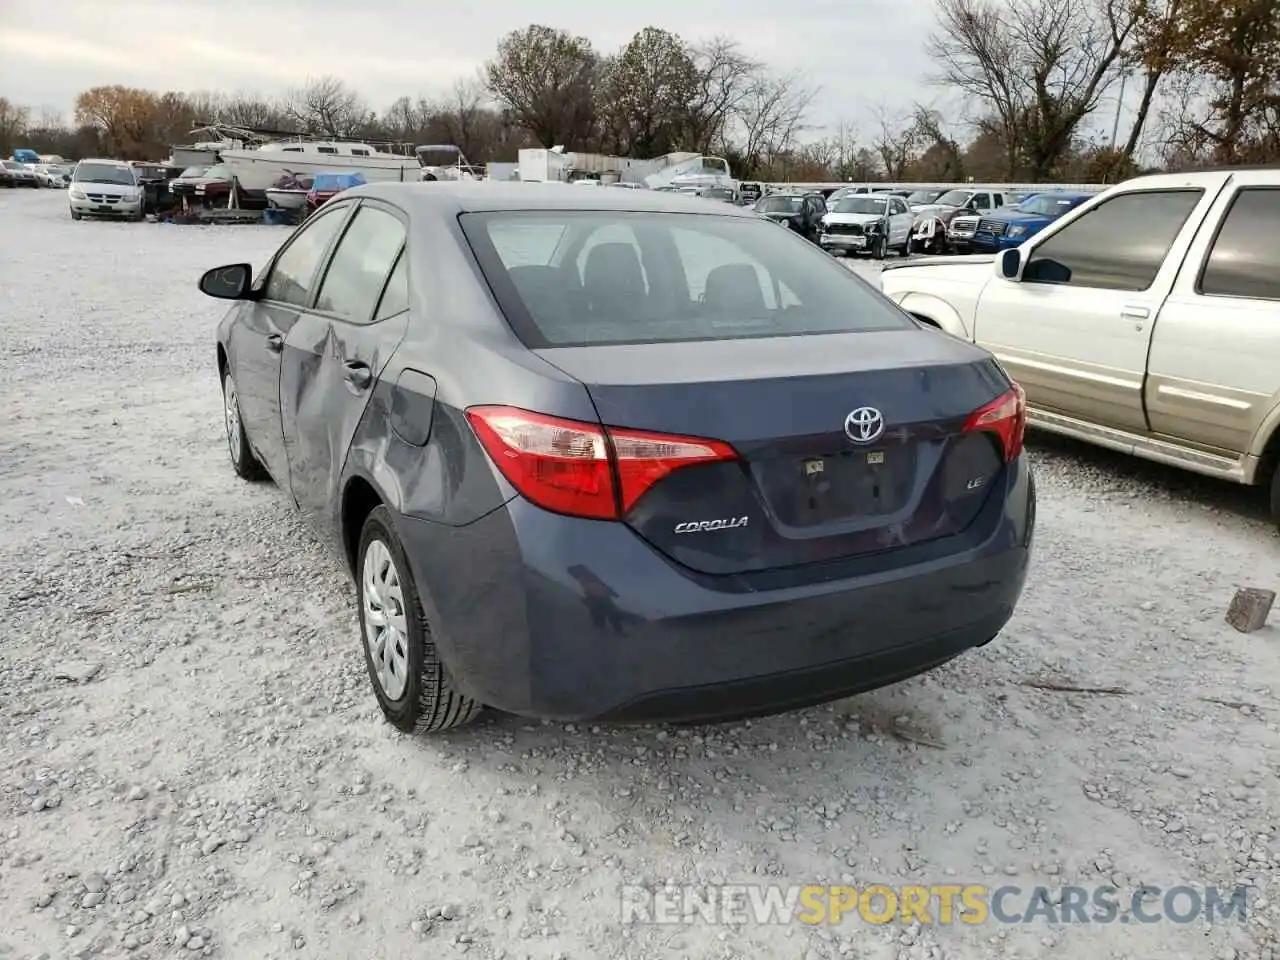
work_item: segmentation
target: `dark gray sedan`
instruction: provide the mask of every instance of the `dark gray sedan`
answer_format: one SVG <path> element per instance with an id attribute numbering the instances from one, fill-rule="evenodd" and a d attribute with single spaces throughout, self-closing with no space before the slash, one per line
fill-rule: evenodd
<path id="1" fill-rule="evenodd" d="M 327 531 L 355 578 L 367 668 L 384 715 L 402 730 L 441 730 L 473 718 L 483 704 L 535 717 L 629 721 L 719 719 L 771 712 L 843 697 L 917 674 L 994 638 L 1012 614 L 1024 582 L 1034 526 L 1035 492 L 1023 449 L 1023 394 L 986 352 L 917 323 L 856 276 L 793 233 L 730 205 L 647 191 L 567 190 L 558 184 L 374 184 L 345 192 L 298 228 L 256 279 L 246 263 L 211 269 L 199 282 L 205 294 L 237 301 L 218 329 L 217 352 L 231 461 L 242 478 L 270 477 Z"/>

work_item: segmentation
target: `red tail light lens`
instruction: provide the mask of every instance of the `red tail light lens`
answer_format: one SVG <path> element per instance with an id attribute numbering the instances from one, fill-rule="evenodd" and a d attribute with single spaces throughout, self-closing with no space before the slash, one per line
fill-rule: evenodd
<path id="1" fill-rule="evenodd" d="M 985 431 L 995 434 L 999 440 L 1006 464 L 1012 461 L 1022 452 L 1026 422 L 1026 408 L 1025 393 L 1022 387 L 1014 382 L 1013 387 L 1007 392 L 971 414 L 964 426 L 964 432 Z"/>
<path id="2" fill-rule="evenodd" d="M 730 445 L 713 440 L 604 427 L 597 424 L 562 419 L 507 406 L 484 406 L 467 409 L 466 416 L 482 445 L 507 480 L 525 498 L 544 509 L 568 515 L 598 519 L 617 519 L 626 514 L 649 488 L 676 469 L 700 463 L 737 460 L 737 454 Z"/>

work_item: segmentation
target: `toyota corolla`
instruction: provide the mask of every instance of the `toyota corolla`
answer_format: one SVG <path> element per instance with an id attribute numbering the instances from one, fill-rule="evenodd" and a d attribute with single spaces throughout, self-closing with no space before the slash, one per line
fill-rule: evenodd
<path id="1" fill-rule="evenodd" d="M 329 535 L 355 581 L 364 657 L 383 714 L 401 730 L 438 731 L 472 719 L 484 705 L 541 718 L 692 722 L 762 714 L 835 699 L 915 675 L 995 638 L 1010 617 L 1023 587 L 1034 529 L 1035 491 L 1023 448 L 1024 396 L 987 352 L 919 324 L 813 245 L 746 209 L 648 191 L 563 191 L 552 185 L 374 184 L 345 192 L 296 230 L 258 277 L 246 263 L 210 269 L 199 281 L 203 293 L 235 302 L 216 332 L 230 462 L 244 479 L 270 478 Z"/>

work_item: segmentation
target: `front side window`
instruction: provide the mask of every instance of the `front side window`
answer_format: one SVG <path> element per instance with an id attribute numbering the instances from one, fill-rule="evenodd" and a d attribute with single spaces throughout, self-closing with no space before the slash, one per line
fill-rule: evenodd
<path id="1" fill-rule="evenodd" d="M 1280 188 L 1242 188 L 1233 200 L 1207 258 L 1200 280 L 1200 293 L 1207 295 L 1272 300 L 1280 300 L 1280 258 L 1277 254 L 1276 230 L 1280 222 Z"/>
<path id="2" fill-rule="evenodd" d="M 915 328 L 908 319 L 826 254 L 766 222 L 727 216 L 603 211 L 465 213 L 459 221 L 506 318 L 528 347 L 719 340 Z M 543 237 L 542 248 L 549 255 L 539 263 L 511 242 L 520 233 Z"/>
<path id="3" fill-rule="evenodd" d="M 318 268 L 330 243 L 345 219 L 346 207 L 332 207 L 302 226 L 287 247 L 275 262 L 263 293 L 266 299 L 303 307 L 307 305 Z"/>
<path id="4" fill-rule="evenodd" d="M 387 211 L 371 206 L 363 206 L 356 213 L 340 240 L 324 276 L 315 303 L 315 310 L 355 323 L 369 323 L 390 274 L 405 241 L 406 231 L 400 219 Z"/>
<path id="5" fill-rule="evenodd" d="M 1024 281 L 1136 292 L 1150 287 L 1170 248 L 1202 196 L 1203 190 L 1144 191 L 1118 195 L 1095 207 L 1034 247 L 1023 275 Z"/>

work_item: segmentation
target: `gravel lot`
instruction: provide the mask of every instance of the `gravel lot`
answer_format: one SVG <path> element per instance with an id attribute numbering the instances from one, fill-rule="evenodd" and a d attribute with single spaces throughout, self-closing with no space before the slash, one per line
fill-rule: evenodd
<path id="1" fill-rule="evenodd" d="M 1280 541 L 1250 493 L 1055 440 L 1033 441 L 1041 508 L 1034 569 L 1018 615 L 998 641 L 922 679 L 806 712 L 716 728 L 576 728 L 494 716 L 445 738 L 407 739 L 381 721 L 363 669 L 350 585 L 274 488 L 238 482 L 227 463 L 212 342 L 222 307 L 195 291 L 199 271 L 226 261 L 262 262 L 287 232 L 273 227 L 189 227 L 71 222 L 59 193 L 0 193 L 0 387 L 6 412 L 0 428 L 0 725 L 0 957 L 171 956 L 365 958 L 834 958 L 1280 958 L 1280 629 L 1240 636 L 1222 622 L 1235 586 L 1280 581 Z M 892 925 L 661 926 L 619 922 L 620 885 L 675 882 L 1076 884 L 1253 886 L 1248 923 Z M 1043 689 L 1039 684 L 1112 689 L 1108 694 Z"/>

